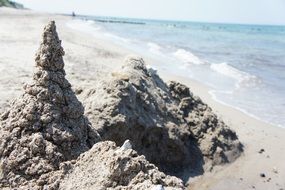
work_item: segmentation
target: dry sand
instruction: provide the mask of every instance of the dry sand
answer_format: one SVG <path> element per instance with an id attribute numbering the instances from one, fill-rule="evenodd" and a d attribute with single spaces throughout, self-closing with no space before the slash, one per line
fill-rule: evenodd
<path id="1" fill-rule="evenodd" d="M 23 84 L 31 79 L 34 68 L 34 55 L 37 50 L 43 26 L 51 19 L 57 22 L 58 32 L 62 39 L 66 54 L 65 59 L 67 75 L 68 80 L 72 83 L 75 90 L 79 88 L 87 88 L 91 86 L 93 81 L 101 78 L 120 67 L 125 56 L 133 52 L 129 51 L 110 43 L 81 32 L 68 28 L 66 23 L 73 18 L 56 15 L 46 14 L 23 10 L 17 10 L 5 8 L 0 8 L 0 109 L 1 113 L 8 105 L 8 101 L 17 97 L 22 91 Z M 244 144 L 245 148 L 244 154 L 237 160 L 233 163 L 225 166 L 217 167 L 211 173 L 207 173 L 202 176 L 191 179 L 190 189 L 232 190 L 239 189 L 258 189 L 263 190 L 270 189 L 274 189 L 278 190 L 285 189 L 285 130 L 262 122 L 250 117 L 239 111 L 227 106 L 218 103 L 213 100 L 208 93 L 208 88 L 194 81 L 158 71 L 164 80 L 177 80 L 189 86 L 196 95 L 200 96 L 203 101 L 210 105 L 213 109 L 230 127 L 236 131 L 240 141 Z M 151 65 L 153 60 L 146 58 L 147 62 Z M 258 153 L 261 149 L 265 149 L 262 153 Z M 265 177 L 261 177 L 260 174 L 265 174 Z"/>

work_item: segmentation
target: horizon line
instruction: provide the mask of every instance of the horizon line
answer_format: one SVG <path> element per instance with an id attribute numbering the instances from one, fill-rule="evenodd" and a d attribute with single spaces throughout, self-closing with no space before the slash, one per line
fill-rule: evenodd
<path id="1" fill-rule="evenodd" d="M 76 11 L 75 13 L 75 17 L 78 16 L 83 16 L 88 17 L 86 16 L 97 17 L 107 17 L 112 18 L 131 19 L 145 20 L 154 21 L 161 21 L 180 22 L 185 22 L 200 23 L 211 24 L 215 24 L 234 25 L 242 25 L 261 26 L 270 26 L 285 27 L 285 23 L 283 24 L 275 24 L 257 23 L 249 23 L 231 22 L 226 22 L 212 21 L 214 22 L 208 21 L 202 21 L 183 19 L 180 20 L 167 18 L 166 19 L 150 18 L 133 17 L 119 16 L 111 16 L 101 15 L 83 14 L 76 14 Z M 63 15 L 72 16 L 72 13 L 54 13 Z"/>

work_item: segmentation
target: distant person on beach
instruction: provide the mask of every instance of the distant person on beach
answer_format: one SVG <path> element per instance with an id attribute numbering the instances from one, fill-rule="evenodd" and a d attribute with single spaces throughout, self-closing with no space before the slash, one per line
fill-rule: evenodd
<path id="1" fill-rule="evenodd" d="M 72 12 L 72 17 L 75 17 L 76 16 L 75 12 Z"/>

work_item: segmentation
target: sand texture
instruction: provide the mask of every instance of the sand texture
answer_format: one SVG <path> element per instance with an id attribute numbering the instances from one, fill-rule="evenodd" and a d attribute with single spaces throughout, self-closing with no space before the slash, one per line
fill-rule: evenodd
<path id="1" fill-rule="evenodd" d="M 97 178 L 84 178 L 106 170 L 100 167 L 90 170 L 90 166 L 98 166 L 96 162 L 106 161 L 104 166 L 112 168 L 115 163 L 109 161 L 110 155 L 103 156 L 110 148 L 108 143 L 100 144 L 103 148 L 95 146 L 89 151 L 94 144 L 101 140 L 97 130 L 101 132 L 102 140 L 111 140 L 119 144 L 128 139 L 133 143 L 135 149 L 153 163 L 158 164 L 162 171 L 172 174 L 191 171 L 201 174 L 204 162 L 204 157 L 210 160 L 215 164 L 220 164 L 234 160 L 242 150 L 242 145 L 238 142 L 236 134 L 228 129 L 222 122 L 218 121 L 216 117 L 200 99 L 192 95 L 186 86 L 172 82 L 169 89 L 156 73 L 146 68 L 143 59 L 134 57 L 127 58 L 121 72 L 112 74 L 116 79 L 112 85 L 102 82 L 103 86 L 87 92 L 88 105 L 104 105 L 101 107 L 89 108 L 87 112 L 90 116 L 93 127 L 84 115 L 84 108 L 71 89 L 71 84 L 65 79 L 64 62 L 62 57 L 64 52 L 56 30 L 55 22 L 51 21 L 44 29 L 41 45 L 35 59 L 37 69 L 33 78 L 35 83 L 24 86 L 25 93 L 12 103 L 11 108 L 2 115 L 0 156 L 1 160 L 1 187 L 15 187 L 39 189 L 43 188 L 57 189 L 61 182 L 60 180 L 68 170 L 69 164 L 64 162 L 74 160 L 82 153 L 88 151 L 77 164 L 74 175 L 78 176 L 79 171 L 83 172 L 77 183 L 65 183 L 75 185 L 69 189 L 85 188 L 85 183 L 90 184 L 89 180 L 96 184 L 86 189 L 93 188 L 97 186 L 119 188 L 126 185 L 130 189 L 141 189 L 150 188 L 152 184 L 167 186 L 173 182 L 160 182 L 166 176 L 162 172 L 157 178 L 152 179 L 156 174 L 144 170 L 144 168 L 154 168 L 145 163 L 134 170 L 132 166 L 119 164 L 119 168 L 127 171 L 123 175 L 115 168 L 111 175 L 103 176 L 101 180 Z M 149 184 L 136 186 L 136 182 L 132 182 L 133 172 L 140 173 L 141 169 L 145 173 L 145 177 L 150 177 L 151 181 L 147 183 L 147 179 L 135 179 Z M 129 161 L 137 163 L 146 162 L 146 160 L 136 161 L 135 154 L 129 155 Z M 96 159 L 94 149 L 103 152 L 97 152 L 101 157 Z M 179 184 L 174 183 L 174 187 L 183 187 L 182 180 Z"/>
<path id="2" fill-rule="evenodd" d="M 60 186 L 60 189 L 65 190 L 73 190 L 82 189 L 87 190 L 102 189 L 131 190 L 135 189 L 142 190 L 148 189 L 157 190 L 163 189 L 168 190 L 181 190 L 185 189 L 182 180 L 175 177 L 168 176 L 161 172 L 159 172 L 157 167 L 147 161 L 143 155 L 138 155 L 136 151 L 122 147 L 117 147 L 115 143 L 110 141 L 106 141 L 95 144 L 92 149 L 83 154 L 78 158 L 76 163 L 69 172 Z"/>
<path id="3" fill-rule="evenodd" d="M 195 81 L 169 74 L 163 70 L 155 71 L 148 67 L 163 64 L 160 60 L 155 60 L 144 55 L 125 57 L 134 52 L 80 30 L 70 28 L 69 24 L 73 19 L 68 17 L 31 11 L 0 8 L 0 104 L 1 120 L 0 137 L 0 157 L 1 163 L 0 180 L 1 189 L 157 189 L 225 190 L 256 189 L 260 190 L 275 189 L 285 189 L 285 130 L 254 119 L 235 109 L 215 102 L 208 93 L 209 88 Z M 51 20 L 55 20 L 57 25 L 57 33 L 54 24 Z M 48 22 L 43 34 L 42 30 Z M 33 60 L 36 52 L 36 61 Z"/>
<path id="4" fill-rule="evenodd" d="M 86 114 L 95 128 L 100 134 L 103 140 L 111 140 L 120 145 L 127 139 L 131 140 L 133 147 L 140 154 L 145 155 L 148 160 L 155 164 L 164 172 L 181 177 L 183 173 L 187 173 L 186 177 L 198 175 L 218 164 L 222 164 L 233 161 L 242 153 L 242 145 L 238 140 L 236 134 L 231 130 L 212 112 L 210 108 L 197 97 L 192 94 L 187 87 L 179 83 L 173 81 L 168 85 L 151 69 L 147 69 L 143 59 L 138 57 L 128 57 L 122 67 L 115 72 L 111 73 L 111 78 L 107 77 L 94 88 L 82 92 L 84 98 L 83 102 L 85 106 Z"/>
<path id="5" fill-rule="evenodd" d="M 49 178 L 55 174 L 49 174 L 59 169 L 62 162 L 74 159 L 87 150 L 99 139 L 98 133 L 91 128 L 90 124 L 84 115 L 84 109 L 71 89 L 71 85 L 65 78 L 64 63 L 62 57 L 64 53 L 61 43 L 57 35 L 54 22 L 50 22 L 45 28 L 41 45 L 39 50 L 36 55 L 36 64 L 37 70 L 34 75 L 34 79 L 33 84 L 24 86 L 25 93 L 13 102 L 10 109 L 3 114 L 1 118 L 1 127 L 0 131 L 1 137 L 0 151 L 1 165 L 1 186 L 19 187 L 31 183 L 31 186 L 42 186 L 46 184 L 52 183 Z M 55 188 L 56 184 L 49 187 L 50 188 Z"/>

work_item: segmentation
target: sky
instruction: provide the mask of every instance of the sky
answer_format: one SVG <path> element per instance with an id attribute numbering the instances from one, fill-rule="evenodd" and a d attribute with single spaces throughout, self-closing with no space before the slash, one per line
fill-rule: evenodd
<path id="1" fill-rule="evenodd" d="M 256 24 L 285 25 L 285 0 L 14 0 L 17 2 L 24 4 L 25 7 L 41 11 L 56 13 L 70 13 L 73 11 L 78 14 L 101 16 L 127 17 L 136 18 L 158 19 L 169 20 L 176 20 L 206 22 L 231 23 Z"/>

